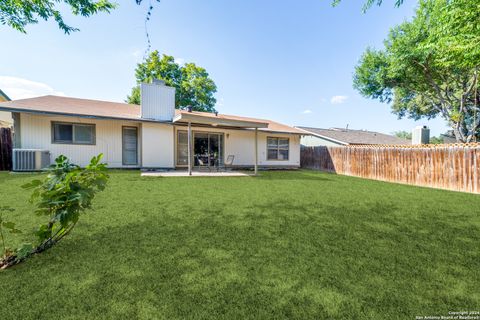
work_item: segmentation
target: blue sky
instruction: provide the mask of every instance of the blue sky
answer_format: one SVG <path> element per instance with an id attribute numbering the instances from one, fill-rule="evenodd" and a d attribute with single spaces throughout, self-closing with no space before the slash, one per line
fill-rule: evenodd
<path id="1" fill-rule="evenodd" d="M 153 49 L 175 56 L 179 61 L 194 62 L 207 69 L 217 85 L 217 109 L 222 113 L 268 118 L 288 124 L 328 128 L 348 126 L 355 129 L 365 129 L 389 133 L 400 130 L 410 130 L 417 125 L 427 124 L 435 136 L 448 129 L 442 119 L 427 121 L 399 120 L 391 113 L 388 105 L 361 97 L 352 87 L 352 75 L 354 67 L 365 48 L 369 46 L 380 48 L 389 28 L 409 18 L 413 13 L 416 0 L 407 0 L 401 8 L 394 8 L 392 0 L 363 14 L 361 0 L 346 0 L 336 8 L 332 8 L 329 0 L 304 0 L 300 1 L 256 0 L 229 1 L 215 0 L 162 0 L 155 8 L 149 27 Z M 30 26 L 26 35 L 0 25 L 2 45 L 0 52 L 0 87 L 14 99 L 43 94 L 58 94 L 76 97 L 116 101 L 123 101 L 135 83 L 134 74 L 136 63 L 140 62 L 146 47 L 144 20 L 147 3 L 137 7 L 132 0 L 119 1 L 119 8 L 110 14 L 101 14 L 87 19 L 65 15 L 66 21 L 82 30 L 69 36 L 65 35 L 51 22 Z"/>

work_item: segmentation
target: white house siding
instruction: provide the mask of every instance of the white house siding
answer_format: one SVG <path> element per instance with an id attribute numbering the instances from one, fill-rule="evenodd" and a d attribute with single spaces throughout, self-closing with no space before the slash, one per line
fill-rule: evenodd
<path id="1" fill-rule="evenodd" d="M 342 144 L 325 139 L 319 137 L 313 136 L 303 136 L 301 139 L 301 145 L 306 146 L 341 146 L 344 144 Z"/>
<path id="2" fill-rule="evenodd" d="M 141 138 L 143 148 L 142 157 L 142 166 L 146 168 L 174 168 L 174 126 L 166 124 L 150 123 L 144 122 L 146 123 L 142 123 Z"/>
<path id="3" fill-rule="evenodd" d="M 0 121 L 6 122 L 10 124 L 14 123 L 13 122 L 12 116 L 11 112 L 0 111 Z"/>
<path id="4" fill-rule="evenodd" d="M 51 162 L 58 156 L 62 154 L 70 158 L 73 162 L 82 166 L 87 165 L 92 157 L 100 153 L 104 153 L 104 160 L 111 168 L 120 168 L 131 167 L 122 165 L 122 126 L 138 127 L 138 152 L 139 166 L 147 168 L 174 168 L 176 164 L 176 130 L 187 130 L 186 126 L 174 126 L 167 124 L 114 120 L 92 119 L 87 118 L 29 114 L 20 113 L 20 140 L 22 149 L 43 149 L 51 152 Z M 258 130 L 258 165 L 266 167 L 300 167 L 300 136 L 296 134 L 269 133 Z M 224 133 L 225 158 L 229 155 L 235 155 L 234 166 L 253 166 L 255 157 L 255 135 L 254 130 L 234 130 L 200 127 L 193 127 L 192 130 L 197 131 Z M 52 121 L 92 124 L 96 125 L 96 145 L 59 144 L 52 143 Z M 289 138 L 289 160 L 283 161 L 267 161 L 267 140 L 269 136 Z"/>
<path id="5" fill-rule="evenodd" d="M 122 126 L 130 126 L 139 127 L 139 123 L 127 121 L 90 119 L 77 117 L 47 116 L 23 113 L 20 115 L 21 149 L 44 149 L 51 152 L 51 162 L 58 156 L 62 154 L 68 157 L 75 163 L 82 166 L 87 165 L 92 157 L 102 153 L 104 154 L 104 161 L 111 167 L 127 167 L 122 165 Z M 62 144 L 52 143 L 52 135 L 51 122 L 53 121 L 93 124 L 96 126 L 96 141 L 95 145 L 84 145 Z M 141 143 L 139 143 L 139 155 L 138 159 L 140 159 L 141 151 Z"/>
<path id="6" fill-rule="evenodd" d="M 295 134 L 271 133 L 263 132 L 258 130 L 258 165 L 266 167 L 276 166 L 279 167 L 300 167 L 300 136 Z M 225 151 L 224 155 L 225 159 L 230 155 L 235 155 L 233 166 L 253 166 L 255 161 L 255 135 L 254 130 L 234 130 L 199 127 L 192 127 L 192 131 L 199 131 L 217 133 L 224 133 L 225 143 L 224 141 Z M 275 161 L 267 160 L 267 137 L 282 137 L 289 138 L 289 160 L 283 161 Z M 181 126 L 176 126 L 176 131 L 181 130 L 185 131 L 188 128 Z M 175 137 L 179 136 L 175 132 Z M 176 139 L 175 144 L 176 147 Z"/>

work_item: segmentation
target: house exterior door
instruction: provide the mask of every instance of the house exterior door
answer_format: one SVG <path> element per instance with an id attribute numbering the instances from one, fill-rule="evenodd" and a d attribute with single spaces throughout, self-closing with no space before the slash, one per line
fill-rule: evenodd
<path id="1" fill-rule="evenodd" d="M 213 167 L 218 166 L 223 164 L 223 133 L 214 133 L 194 132 L 194 148 L 193 152 L 194 156 L 194 166 L 206 166 Z"/>
<path id="2" fill-rule="evenodd" d="M 136 127 L 123 127 L 122 131 L 122 159 L 123 165 L 138 165 L 138 132 Z"/>
<path id="3" fill-rule="evenodd" d="M 194 166 L 207 166 L 211 167 L 215 166 L 222 165 L 224 161 L 224 133 L 214 133 L 199 131 L 193 131 L 192 152 L 192 162 Z M 176 166 L 186 166 L 188 163 L 188 135 L 187 131 L 178 131 L 177 136 L 177 155 Z"/>

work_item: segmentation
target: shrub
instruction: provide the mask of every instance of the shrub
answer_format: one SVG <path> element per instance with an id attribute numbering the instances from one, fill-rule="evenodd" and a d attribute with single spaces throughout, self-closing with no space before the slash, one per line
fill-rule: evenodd
<path id="1" fill-rule="evenodd" d="M 35 211 L 37 215 L 48 217 L 48 222 L 39 226 L 35 233 L 38 240 L 37 245 L 26 244 L 0 259 L 0 268 L 5 268 L 20 262 L 32 254 L 39 253 L 51 247 L 72 231 L 79 219 L 81 213 L 90 208 L 96 193 L 105 189 L 108 178 L 106 171 L 106 164 L 100 162 L 103 156 L 102 154 L 92 158 L 89 165 L 83 168 L 71 163 L 64 155 L 58 157 L 53 165 L 49 168 L 47 177 L 43 180 L 35 180 L 23 186 L 25 189 L 32 190 L 31 202 L 35 202 L 37 207 Z M 8 223 L 7 227 L 12 225 Z"/>

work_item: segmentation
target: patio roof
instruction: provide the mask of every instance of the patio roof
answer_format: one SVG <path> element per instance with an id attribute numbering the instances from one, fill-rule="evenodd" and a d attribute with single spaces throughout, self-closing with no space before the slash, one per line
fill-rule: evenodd
<path id="1" fill-rule="evenodd" d="M 217 114 L 202 112 L 190 112 L 182 110 L 178 110 L 173 120 L 174 123 L 179 122 L 187 123 L 190 122 L 193 124 L 206 124 L 214 126 L 228 126 L 244 128 L 268 128 L 269 124 L 268 122 L 258 120 L 250 118 L 246 118 L 242 117 Z"/>

